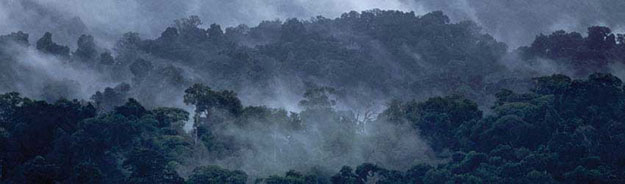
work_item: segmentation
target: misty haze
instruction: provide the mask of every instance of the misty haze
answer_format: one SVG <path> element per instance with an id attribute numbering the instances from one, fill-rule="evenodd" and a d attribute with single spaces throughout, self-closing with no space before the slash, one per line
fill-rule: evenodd
<path id="1" fill-rule="evenodd" d="M 386 183 L 390 184 L 489 183 L 625 183 L 625 87 L 621 79 L 625 79 L 625 0 L 318 0 L 230 0 L 126 0 L 0 0 L 0 183 L 172 183 L 347 184 Z"/>

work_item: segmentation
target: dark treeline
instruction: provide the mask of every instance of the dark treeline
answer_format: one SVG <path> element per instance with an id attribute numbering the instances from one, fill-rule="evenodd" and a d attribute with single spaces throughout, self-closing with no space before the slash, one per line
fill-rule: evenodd
<path id="1" fill-rule="evenodd" d="M 533 62 L 539 62 L 538 59 L 549 59 L 554 60 L 559 64 L 573 69 L 574 74 L 579 74 L 584 75 L 591 72 L 604 71 L 609 71 L 610 64 L 619 63 L 625 63 L 625 35 L 612 33 L 608 27 L 595 26 L 589 28 L 586 38 L 579 33 L 575 32 L 568 33 L 564 31 L 557 31 L 549 35 L 538 35 L 530 47 L 522 47 L 519 49 L 524 59 Z"/>
<path id="2" fill-rule="evenodd" d="M 469 21 L 451 23 L 448 17 L 441 12 L 434 12 L 421 16 L 399 11 L 370 10 L 362 12 L 349 12 L 336 19 L 328 19 L 321 16 L 307 20 L 289 19 L 285 21 L 264 21 L 254 28 L 243 25 L 223 29 L 214 23 L 206 29 L 201 28 L 202 22 L 195 16 L 177 20 L 156 39 L 142 39 L 138 33 L 127 33 L 110 49 L 99 47 L 92 36 L 84 35 L 79 38 L 74 51 L 53 42 L 51 34 L 46 34 L 35 42 L 35 49 L 55 56 L 75 67 L 95 69 L 101 82 L 131 84 L 125 92 L 152 107 L 167 103 L 183 89 L 194 83 L 204 83 L 218 89 L 227 89 L 253 95 L 245 96 L 245 100 L 260 103 L 276 99 L 285 91 L 296 96 L 311 87 L 333 86 L 345 97 L 352 100 L 345 100 L 346 106 L 365 106 L 360 98 L 369 98 L 381 103 L 393 99 L 425 99 L 430 96 L 461 94 L 486 107 L 494 101 L 493 95 L 501 89 L 527 90 L 532 82 L 528 79 L 552 73 L 538 69 L 517 69 L 506 66 L 501 61 L 534 65 L 541 63 L 564 69 L 556 71 L 579 77 L 584 77 L 594 72 L 611 72 L 611 66 L 616 63 L 623 64 L 625 47 L 623 35 L 612 33 L 608 27 L 590 27 L 586 38 L 581 33 L 558 31 L 548 35 L 541 35 L 529 46 L 516 49 L 509 53 L 506 45 L 481 32 L 480 27 Z M 38 97 L 53 101 L 64 95 L 59 94 L 85 82 L 71 78 L 67 80 L 57 80 L 33 87 Z M 20 87 L 21 77 L 13 74 L 20 69 L 9 62 L 2 82 L 3 92 L 19 91 Z M 28 35 L 22 32 L 4 36 L 3 41 L 14 40 L 28 46 Z M 282 87 L 289 90 L 275 90 Z M 11 57 L 10 53 L 2 57 Z"/>
<path id="3" fill-rule="evenodd" d="M 91 35 L 79 37 L 76 50 L 56 43 L 48 32 L 31 46 L 28 34 L 21 32 L 0 36 L 0 92 L 6 92 L 0 96 L 0 181 L 8 183 L 618 183 L 625 182 L 625 140 L 625 88 L 621 80 L 612 74 L 614 67 L 625 63 L 625 36 L 614 33 L 607 27 L 589 27 L 587 35 L 557 31 L 549 35 L 538 35 L 531 45 L 509 51 L 506 45 L 481 32 L 479 26 L 469 21 L 453 23 L 440 11 L 421 16 L 399 11 L 370 10 L 362 12 L 349 12 L 336 19 L 318 17 L 308 20 L 264 21 L 254 28 L 244 25 L 223 29 L 216 23 L 202 29 L 202 22 L 195 16 L 178 20 L 156 39 L 143 39 L 136 33 L 127 33 L 110 49 L 99 46 Z M 24 64 L 24 60 L 38 59 L 58 61 L 41 69 L 62 68 L 90 72 L 97 76 L 94 80 L 51 78 Z M 244 101 L 266 102 L 285 94 L 278 91 L 283 88 L 302 97 L 296 101 L 301 113 L 259 105 L 245 105 Z M 517 63 L 531 67 L 545 64 L 566 69 L 569 76 L 524 68 L 511 68 L 508 63 Z M 86 99 L 79 99 L 85 84 L 101 86 Z M 370 103 L 389 102 L 379 113 L 370 110 Z M 184 110 L 178 104 L 193 106 L 193 111 Z"/>
<path id="4" fill-rule="evenodd" d="M 384 97 L 376 100 L 383 102 L 392 98 L 411 99 L 446 94 L 463 94 L 480 102 L 484 101 L 483 97 L 491 95 L 501 88 L 521 88 L 521 84 L 509 82 L 519 80 L 516 76 L 504 77 L 504 67 L 497 62 L 506 55 L 506 45 L 481 32 L 475 23 L 468 21 L 453 23 L 441 12 L 433 12 L 419 17 L 411 12 L 373 10 L 369 11 L 344 13 L 340 18 L 330 19 L 321 16 L 308 20 L 289 19 L 285 21 L 264 21 L 254 28 L 244 25 L 223 29 L 214 23 L 206 29 L 201 28 L 202 22 L 195 16 L 178 20 L 155 39 L 142 39 L 138 33 L 126 33 L 111 50 L 97 47 L 93 37 L 86 35 L 80 37 L 75 51 L 52 42 L 51 34 L 46 34 L 36 42 L 37 50 L 57 56 L 75 65 L 86 65 L 99 70 L 104 81 L 133 83 L 131 93 L 142 94 L 137 100 L 150 104 L 171 95 L 167 93 L 146 93 L 146 91 L 170 91 L 171 86 L 181 90 L 195 82 L 210 84 L 214 88 L 254 93 L 257 99 L 273 99 L 280 94 L 275 89 L 282 86 L 296 95 L 302 93 L 308 88 L 318 86 L 334 86 L 340 92 L 356 99 L 346 101 L 347 105 L 362 105 L 358 99 Z M 41 94 L 44 98 L 54 100 L 60 96 L 52 91 Z M 71 85 L 64 81 L 49 85 L 59 88 Z M 15 90 L 17 85 L 7 84 L 6 88 Z M 178 90 L 170 93 L 182 93 Z"/>
<path id="5" fill-rule="evenodd" d="M 447 182 L 458 183 L 618 183 L 624 180 L 625 156 L 622 147 L 625 142 L 624 87 L 621 80 L 609 74 L 596 73 L 583 80 L 573 80 L 567 76 L 557 75 L 535 78 L 535 84 L 529 93 L 519 94 L 506 90 L 498 92 L 492 115 L 483 115 L 475 103 L 460 96 L 436 97 L 423 102 L 393 102 L 373 123 L 407 124 L 420 131 L 421 136 L 428 142 L 439 157 L 449 158 L 448 162 L 436 165 L 418 164 L 405 171 L 389 170 L 375 164 L 365 163 L 353 169 L 345 165 L 336 175 L 321 171 L 306 173 L 291 171 L 282 176 L 275 175 L 254 180 L 263 183 L 441 183 Z M 190 118 L 188 112 L 175 108 L 161 108 L 147 110 L 133 98 L 110 112 L 97 115 L 95 107 L 90 103 L 84 104 L 77 101 L 60 100 L 52 104 L 22 97 L 17 92 L 0 95 L 1 120 L 2 180 L 11 183 L 55 183 L 246 183 L 249 175 L 242 171 L 231 171 L 215 166 L 196 167 L 184 180 L 176 171 L 176 167 L 186 163 L 200 150 L 208 150 L 211 157 L 216 158 L 238 153 L 247 144 L 220 132 L 220 127 L 230 124 L 244 128 L 258 121 L 268 126 L 276 124 L 293 131 L 303 131 L 321 119 L 336 131 L 348 134 L 357 128 L 357 121 L 346 115 L 333 109 L 326 90 L 311 90 L 301 103 L 308 109 L 298 114 L 288 114 L 283 110 L 251 106 L 244 107 L 232 91 L 214 91 L 204 85 L 196 85 L 186 90 L 185 102 L 196 105 L 195 129 L 188 133 L 182 130 L 182 124 Z M 334 151 L 336 157 L 342 157 L 344 140 L 328 138 L 326 148 Z"/>

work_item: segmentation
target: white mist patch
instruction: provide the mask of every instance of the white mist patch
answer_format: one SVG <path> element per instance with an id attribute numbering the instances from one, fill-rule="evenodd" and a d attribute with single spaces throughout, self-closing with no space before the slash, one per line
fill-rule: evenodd
<path id="1" fill-rule="evenodd" d="M 625 64 L 621 63 L 615 63 L 617 62 L 613 63 L 609 66 L 609 72 L 617 77 L 621 79 L 625 79 Z"/>
<path id="2" fill-rule="evenodd" d="M 291 129 L 286 125 L 269 122 L 252 121 L 242 126 L 231 124 L 216 127 L 222 138 L 226 140 L 233 141 L 240 149 L 223 157 L 215 158 L 209 154 L 197 156 L 191 160 L 192 164 L 185 167 L 208 165 L 219 165 L 225 168 L 242 170 L 252 177 L 265 177 L 293 170 L 304 172 L 319 171 L 331 173 L 335 173 L 343 166 L 355 167 L 363 163 L 373 163 L 389 169 L 406 170 L 418 163 L 435 164 L 445 161 L 438 158 L 425 141 L 419 137 L 419 133 L 413 128 L 406 124 L 397 124 L 381 121 L 376 121 L 365 123 L 343 124 L 347 122 L 323 121 L 327 117 L 315 116 L 320 117 L 318 121 L 305 121 L 303 129 Z"/>
<path id="3" fill-rule="evenodd" d="M 71 94 L 58 94 L 69 99 L 89 99 L 91 95 L 105 86 L 112 86 L 116 83 L 107 82 L 101 77 L 99 73 L 93 70 L 74 66 L 56 57 L 41 53 L 32 47 L 25 48 L 16 46 L 14 49 L 16 54 L 15 56 L 16 62 L 13 69 L 22 81 L 19 82 L 19 91 L 30 97 L 38 98 L 42 98 L 41 91 L 48 85 L 55 82 L 63 81 L 73 83 L 78 85 L 68 86 L 72 92 Z"/>
<path id="4" fill-rule="evenodd" d="M 0 29 L 0 34 L 6 34 L 10 33 L 10 30 L 7 30 L 13 28 L 7 28 L 4 26 L 8 26 L 8 24 L 6 23 L 10 22 L 10 19 L 8 14 L 10 11 L 6 5 L 0 4 L 0 22 L 5 28 L 4 29 Z"/>
<path id="5" fill-rule="evenodd" d="M 299 112 L 303 110 L 298 106 L 298 102 L 302 99 L 301 95 L 303 90 L 300 91 L 296 88 L 300 88 L 302 86 L 290 86 L 280 79 L 275 79 L 271 81 L 271 86 L 266 86 L 266 89 L 243 88 L 242 90 L 238 92 L 238 96 L 241 100 L 244 105 L 249 106 L 266 106 L 272 108 L 281 108 L 286 110 L 290 112 Z M 266 94 L 267 89 L 270 89 L 270 94 Z"/>
<path id="6" fill-rule="evenodd" d="M 559 19 L 552 25 L 550 26 L 549 30 L 550 32 L 554 32 L 560 30 L 568 30 L 566 31 L 574 30 L 580 27 L 580 22 L 579 22 L 573 17 L 566 15 L 564 15 Z"/>

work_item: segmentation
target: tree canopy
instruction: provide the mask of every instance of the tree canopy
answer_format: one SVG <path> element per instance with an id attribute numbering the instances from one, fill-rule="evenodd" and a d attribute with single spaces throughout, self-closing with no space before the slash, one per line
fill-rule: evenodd
<path id="1" fill-rule="evenodd" d="M 531 45 L 508 52 L 507 46 L 481 31 L 476 23 L 469 21 L 453 22 L 441 10 L 419 16 L 412 12 L 373 9 L 361 12 L 351 11 L 333 19 L 322 17 L 266 21 L 252 27 L 245 25 L 223 28 L 217 24 L 205 26 L 197 15 L 176 20 L 155 39 L 145 39 L 135 32 L 126 33 L 109 49 L 101 47 L 92 35 L 80 35 L 74 50 L 54 42 L 51 33 L 45 33 L 31 48 L 28 34 L 20 32 L 0 36 L 0 183 L 265 183 L 269 184 L 324 183 L 622 183 L 625 179 L 625 87 L 614 67 L 625 62 L 625 37 L 603 26 L 589 27 L 587 34 L 562 31 L 538 35 Z M 547 63 L 570 69 L 571 73 L 543 75 L 510 69 L 503 62 L 507 60 L 532 67 Z M 97 73 L 96 79 L 83 79 L 89 82 L 113 86 L 80 86 L 74 73 Z M 388 102 L 375 117 L 368 110 L 362 118 L 359 111 L 379 101 Z M 90 99 L 66 99 L 68 94 L 82 93 L 81 88 L 96 88 Z M 59 61 L 33 68 L 21 61 L 36 59 Z M 254 102 L 267 102 L 267 98 L 279 105 L 284 101 L 294 102 L 288 110 Z M 61 78 L 51 75 L 57 71 L 65 72 Z M 292 98 L 290 92 L 303 95 Z"/>

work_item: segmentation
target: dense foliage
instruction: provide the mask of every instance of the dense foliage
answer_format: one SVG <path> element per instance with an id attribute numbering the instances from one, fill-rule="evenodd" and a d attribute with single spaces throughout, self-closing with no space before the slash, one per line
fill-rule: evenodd
<path id="1" fill-rule="evenodd" d="M 272 99 L 279 95 L 275 89 L 285 86 L 295 94 L 301 94 L 312 85 L 337 87 L 350 97 L 361 98 L 385 97 L 376 100 L 382 102 L 393 98 L 410 99 L 435 95 L 461 93 L 480 102 L 489 94 L 493 94 L 501 87 L 512 87 L 520 85 L 502 81 L 516 77 L 501 77 L 504 67 L 497 62 L 507 54 L 506 45 L 483 33 L 475 23 L 468 21 L 453 23 L 440 11 L 418 16 L 411 12 L 371 10 L 360 12 L 350 12 L 334 19 L 319 16 L 308 20 L 290 19 L 283 21 L 265 21 L 254 27 L 243 25 L 224 29 L 214 23 L 204 30 L 201 20 L 195 16 L 177 20 L 156 39 L 144 39 L 137 33 L 127 32 L 114 46 L 111 51 L 94 44 L 94 38 L 86 34 L 78 38 L 76 51 L 70 51 L 68 47 L 53 43 L 51 34 L 46 34 L 36 42 L 36 49 L 55 56 L 74 65 L 87 66 L 101 72 L 107 82 L 130 82 L 138 100 L 148 103 L 156 102 L 173 93 L 181 93 L 170 88 L 181 89 L 199 82 L 209 84 L 215 88 L 239 91 L 253 91 L 263 98 Z M 144 93 L 147 91 L 168 91 L 167 95 Z M 17 83 L 6 87 L 9 91 L 19 89 Z"/>
<path id="2" fill-rule="evenodd" d="M 534 62 L 542 62 L 536 60 L 547 59 L 554 60 L 563 67 L 567 67 L 572 69 L 576 75 L 586 75 L 593 72 L 602 71 L 609 71 L 609 66 L 616 63 L 621 64 L 625 62 L 625 35 L 613 33 L 609 27 L 594 26 L 588 28 L 587 36 L 585 38 L 582 34 L 575 32 L 557 31 L 549 35 L 538 35 L 531 46 L 519 48 L 524 59 Z"/>
<path id="3" fill-rule="evenodd" d="M 254 27 L 240 26 L 223 29 L 215 23 L 204 29 L 196 16 L 177 20 L 156 39 L 141 39 L 137 33 L 126 33 L 111 50 L 98 46 L 91 35 L 80 36 L 75 51 L 52 41 L 52 34 L 47 33 L 31 47 L 26 33 L 20 32 L 0 36 L 0 92 L 7 92 L 0 95 L 0 182 L 8 183 L 411 183 L 625 183 L 625 102 L 625 87 L 620 78 L 608 73 L 612 66 L 625 62 L 625 37 L 605 27 L 590 27 L 586 37 L 579 33 L 559 31 L 546 35 L 539 35 L 532 45 L 508 53 L 506 45 L 481 32 L 473 22 L 452 23 L 441 11 L 420 16 L 400 11 L 371 10 L 362 12 L 349 12 L 336 19 L 318 17 L 308 20 L 265 21 Z M 56 80 L 37 82 L 40 88 L 25 91 L 39 96 L 42 100 L 10 91 L 24 91 L 26 82 L 38 79 L 36 75 L 23 77 L 31 68 L 17 61 L 30 54 L 61 62 L 63 67 L 84 69 L 103 75 L 107 84 L 117 84 L 91 94 L 89 100 L 66 100 L 80 85 L 71 80 Z M 303 94 L 298 104 L 301 112 L 245 104 L 237 92 L 254 90 L 260 98 L 276 96 L 276 83 Z M 533 65 L 553 61 L 574 71 L 572 77 L 560 74 L 530 78 L 526 75 L 511 75 L 501 62 L 515 53 L 522 57 L 515 61 Z M 393 99 L 376 118 L 369 112 L 357 112 L 370 102 Z M 161 105 L 185 104 L 194 108 L 193 112 Z M 433 160 L 419 160 L 424 155 L 433 154 Z M 356 110 L 338 109 L 338 104 L 346 105 Z M 275 169 L 288 172 L 276 176 Z M 193 124 L 185 131 L 185 124 Z"/>
<path id="4" fill-rule="evenodd" d="M 623 131 L 625 97 L 622 81 L 612 75 L 596 73 L 583 80 L 573 80 L 567 76 L 557 75 L 535 78 L 535 84 L 530 93 L 518 94 L 508 90 L 503 90 L 497 94 L 497 101 L 492 108 L 494 114 L 480 118 L 481 112 L 475 108 L 475 104 L 457 97 L 435 98 L 422 102 L 399 103 L 386 110 L 385 116 L 399 122 L 405 121 L 420 129 L 423 136 L 433 144 L 445 149 L 443 153 L 449 155 L 451 159 L 449 163 L 432 168 L 422 178 L 423 182 L 428 183 L 439 181 L 454 181 L 462 183 L 549 183 L 553 182 L 576 183 L 618 183 L 624 181 L 625 157 L 620 148 L 625 142 Z"/>
<path id="5" fill-rule="evenodd" d="M 433 146 L 438 155 L 450 159 L 445 163 L 435 166 L 419 164 L 406 171 L 388 170 L 374 164 L 363 164 L 353 169 L 346 166 L 333 176 L 300 173 L 292 170 L 284 176 L 273 176 L 256 180 L 265 183 L 362 183 L 373 181 L 380 183 L 438 183 L 442 182 L 479 183 L 585 183 L 589 182 L 610 183 L 624 181 L 625 155 L 621 148 L 625 141 L 625 111 L 625 91 L 621 80 L 609 74 L 596 73 L 583 80 L 573 80 L 567 76 L 557 75 L 535 78 L 535 85 L 529 93 L 519 94 L 506 90 L 499 92 L 492 113 L 484 116 L 475 103 L 458 96 L 432 98 L 423 102 L 393 102 L 376 121 L 399 124 L 408 123 L 420 131 L 421 136 Z M 242 144 L 220 133 L 218 126 L 228 123 L 246 126 L 250 119 L 264 119 L 263 123 L 290 123 L 290 127 L 297 129 L 307 125 L 306 120 L 320 111 L 336 112 L 328 106 L 306 110 L 298 116 L 264 107 L 242 107 L 235 96 L 228 91 L 214 91 L 202 85 L 195 85 L 187 90 L 188 102 L 201 107 L 212 114 L 196 120 L 195 136 L 182 130 L 182 123 L 189 119 L 189 113 L 176 108 L 159 108 L 149 111 L 132 98 L 109 113 L 97 115 L 95 107 L 90 103 L 62 100 L 52 104 L 22 97 L 16 93 L 1 94 L 0 108 L 3 179 L 10 182 L 25 181 L 36 183 L 48 183 L 56 181 L 83 183 L 181 183 L 185 181 L 174 169 L 196 150 L 194 138 L 199 140 L 204 147 L 217 156 L 235 155 Z M 243 171 L 230 171 L 214 166 L 197 167 L 187 178 L 187 183 L 245 183 L 248 177 Z M 346 124 L 340 128 L 344 131 L 353 128 Z M 320 98 L 308 98 L 307 104 Z M 319 103 L 329 103 L 325 96 Z M 325 91 L 316 89 L 308 93 Z"/>

